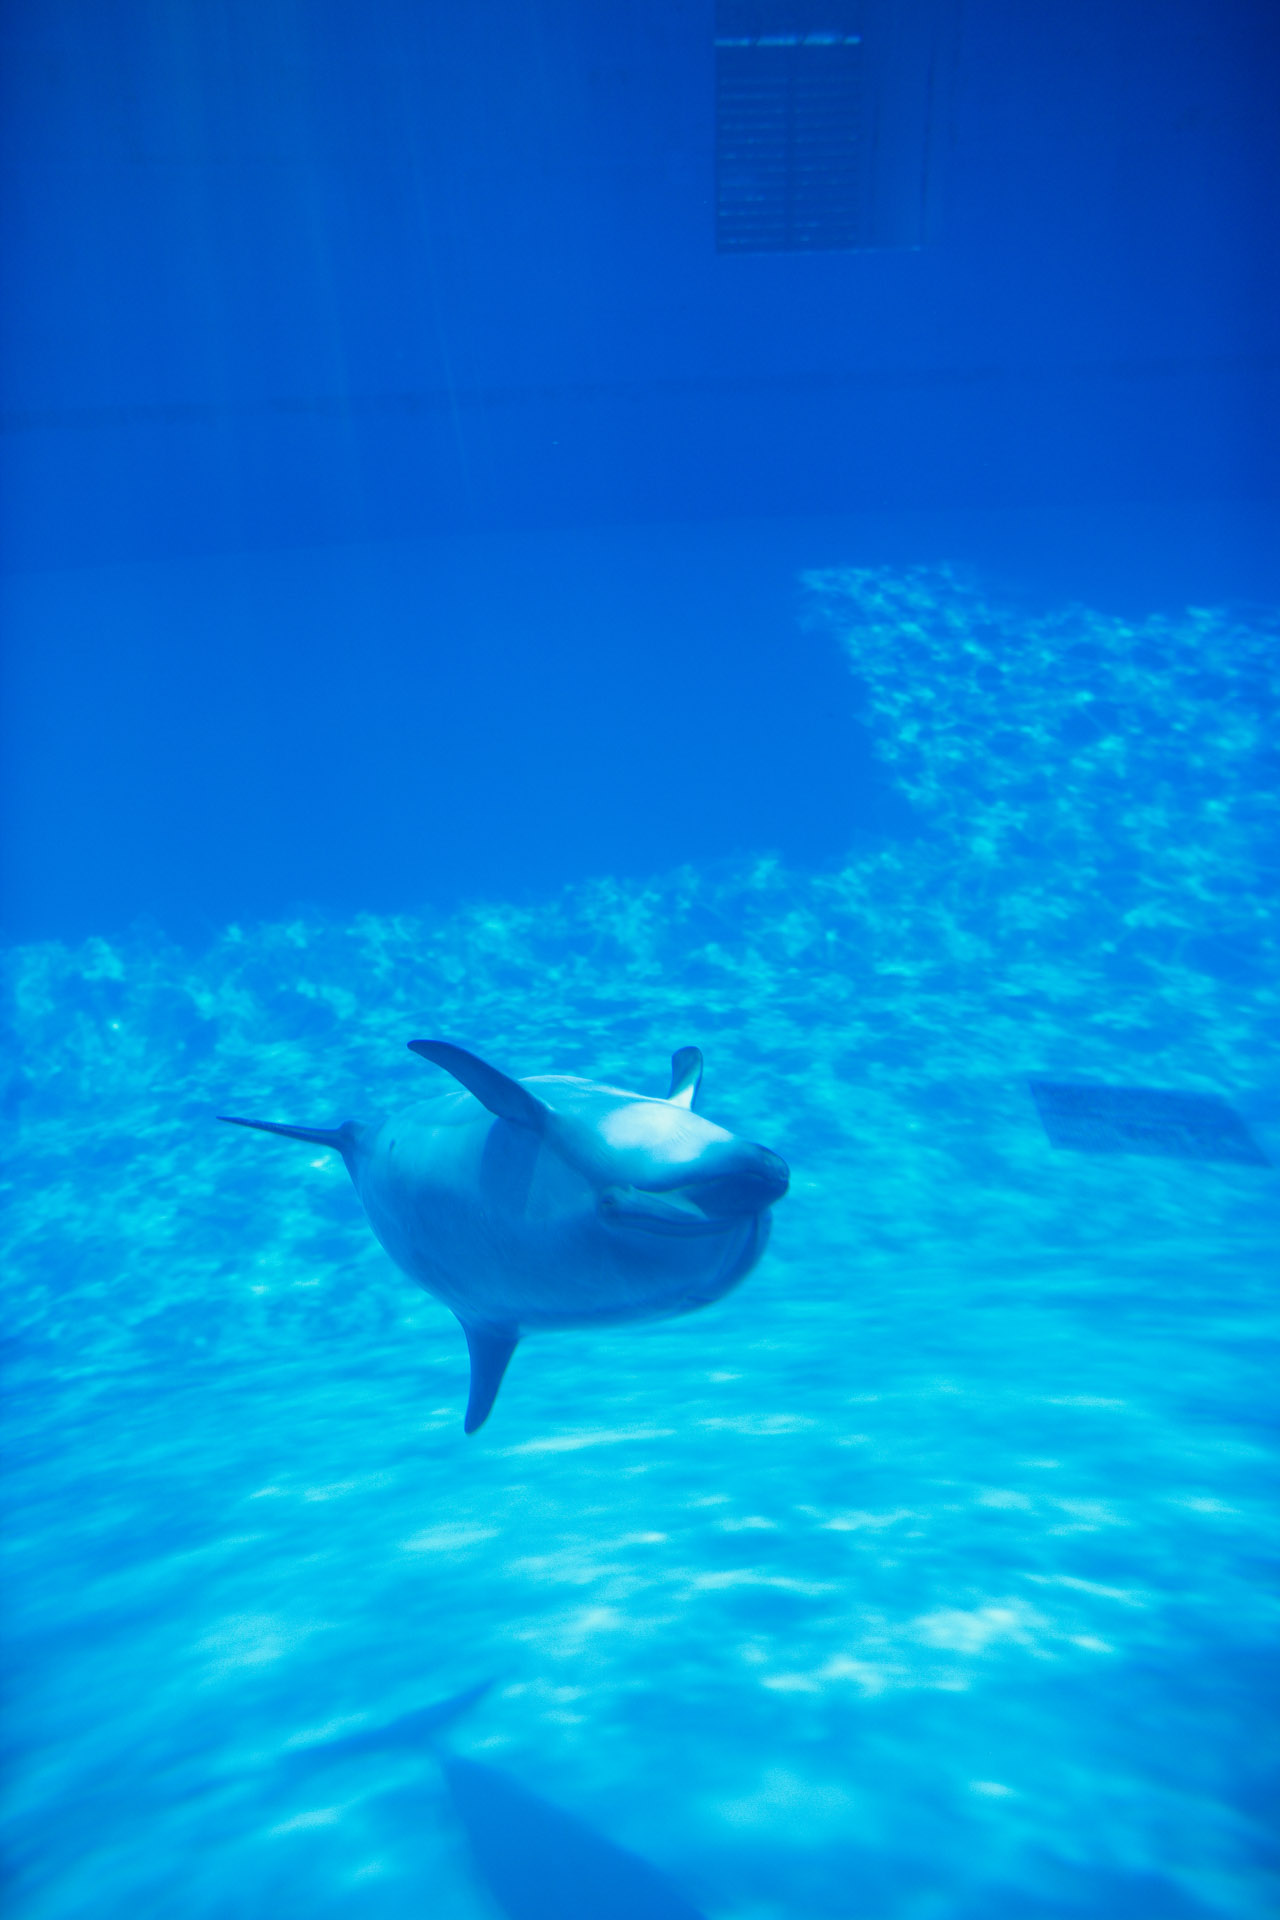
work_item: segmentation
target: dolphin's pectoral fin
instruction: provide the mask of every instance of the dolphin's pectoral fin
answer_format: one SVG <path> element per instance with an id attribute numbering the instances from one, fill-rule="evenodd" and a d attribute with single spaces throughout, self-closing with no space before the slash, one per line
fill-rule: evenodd
<path id="1" fill-rule="evenodd" d="M 483 1425 L 491 1410 L 509 1362 L 519 1339 L 518 1329 L 508 1327 L 479 1327 L 462 1322 L 470 1357 L 470 1389 L 464 1424 L 465 1431 L 469 1436 Z"/>
<path id="2" fill-rule="evenodd" d="M 437 1040 L 415 1040 L 408 1043 L 410 1050 L 449 1072 L 489 1111 L 498 1117 L 540 1132 L 544 1130 L 550 1110 L 521 1084 L 466 1050 L 451 1043 Z"/>
<path id="3" fill-rule="evenodd" d="M 667 1098 L 670 1103 L 692 1109 L 700 1086 L 703 1072 L 703 1057 L 700 1050 L 692 1046 L 680 1048 L 673 1054 L 671 1064 L 671 1083 Z"/>

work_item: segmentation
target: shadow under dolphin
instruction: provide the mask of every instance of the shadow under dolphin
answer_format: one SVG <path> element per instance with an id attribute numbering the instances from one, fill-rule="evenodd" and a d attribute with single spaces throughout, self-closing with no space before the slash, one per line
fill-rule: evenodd
<path id="1" fill-rule="evenodd" d="M 669 1878 L 640 1856 L 615 1843 L 576 1816 L 546 1800 L 498 1768 L 451 1753 L 440 1737 L 491 1690 L 487 1681 L 429 1707 L 405 1715 L 385 1725 L 294 1750 L 289 1759 L 308 1768 L 382 1752 L 401 1751 L 432 1758 L 440 1769 L 452 1808 L 465 1835 L 476 1876 L 508 1920 L 705 1920 Z"/>

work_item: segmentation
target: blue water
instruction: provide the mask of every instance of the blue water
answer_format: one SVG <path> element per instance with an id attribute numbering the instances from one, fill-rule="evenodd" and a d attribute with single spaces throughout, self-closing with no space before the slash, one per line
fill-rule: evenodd
<path id="1" fill-rule="evenodd" d="M 1277 1408 L 1280 953 L 1280 384 L 1280 14 L 1261 0 L 8 0 L 0 24 L 0 784 L 4 1013 L 3 1906 L 18 1920 L 943 1920 L 1269 1920 L 1280 1911 Z M 481 1432 L 465 1438 L 466 1350 L 457 1323 L 383 1256 L 334 1153 L 217 1125 L 219 1112 L 327 1126 L 408 1105 L 430 1085 L 412 1038 L 453 1039 L 515 1076 L 565 1072 L 661 1095 L 676 1047 L 704 1049 L 706 1116 L 786 1157 L 793 1179 L 760 1267 L 715 1307 L 664 1323 L 528 1337 Z M 924 245 L 717 253 L 716 38 L 746 23 L 865 46 L 857 163 Z M 1253 1163 L 1054 1146 L 1032 1080 L 1224 1100 L 1259 1149 Z"/>
<path id="2" fill-rule="evenodd" d="M 725 1919 L 1086 1915 L 1257 1920 L 1276 1911 L 1276 1169 L 1050 1148 L 1025 1085 L 1029 1074 L 1223 1094 L 1280 1161 L 1275 861 L 1277 620 L 1258 610 L 1130 617 L 1062 605 L 1016 610 L 980 580 L 938 568 L 825 569 L 801 583 L 805 629 L 839 648 L 880 770 L 912 824 L 825 871 L 763 858 L 641 881 L 601 878 L 533 903 L 234 924 L 201 951 L 149 932 L 14 950 L 10 1161 L 7 1602 L 12 1910 L 28 1916 L 488 1913 L 434 1763 L 396 1750 L 301 1774 L 286 1763 L 301 1744 L 374 1726 L 492 1676 L 496 1684 L 449 1740 L 655 1864 L 707 1914 Z M 695 1040 L 707 1053 L 704 1111 L 785 1154 L 794 1177 L 763 1266 L 715 1309 L 660 1325 L 529 1339 L 482 1434 L 464 1440 L 465 1354 L 456 1323 L 388 1266 L 334 1155 L 216 1128 L 219 1107 L 325 1124 L 413 1099 L 424 1071 L 403 1043 L 427 1030 L 463 1039 L 514 1072 L 571 1071 L 662 1092 L 671 1048 Z"/>

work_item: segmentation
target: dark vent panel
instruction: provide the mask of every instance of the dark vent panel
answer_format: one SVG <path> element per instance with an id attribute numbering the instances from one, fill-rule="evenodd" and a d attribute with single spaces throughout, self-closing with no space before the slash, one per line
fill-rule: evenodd
<path id="1" fill-rule="evenodd" d="M 860 36 L 756 36 L 717 35 L 717 247 L 722 251 L 849 249 L 859 244 L 859 117 L 862 65 Z"/>
<path id="2" fill-rule="evenodd" d="M 811 251 L 921 245 L 925 237 L 931 174 L 936 160 L 936 126 L 950 62 L 954 0 L 718 0 L 716 12 L 716 245 L 720 252 Z"/>
<path id="3" fill-rule="evenodd" d="M 1269 1164 L 1239 1116 L 1226 1102 L 1214 1096 L 1139 1088 L 1053 1082 L 1036 1079 L 1029 1085 L 1049 1141 L 1056 1147 L 1106 1154 L 1124 1153 L 1192 1160 L 1223 1161 L 1249 1165 Z"/>

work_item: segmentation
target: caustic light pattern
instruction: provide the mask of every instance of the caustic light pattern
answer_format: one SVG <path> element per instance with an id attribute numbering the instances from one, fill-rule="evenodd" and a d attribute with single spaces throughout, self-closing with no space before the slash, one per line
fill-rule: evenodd
<path id="1" fill-rule="evenodd" d="M 1275 1167 L 1124 1152 L 1057 1152 L 1043 1132 L 1030 1079 L 1224 1099 L 1277 1160 L 1276 721 L 1276 624 L 1206 612 L 1134 625 L 1085 612 L 1016 616 L 945 573 L 840 573 L 810 579 L 812 617 L 840 635 L 883 754 L 916 814 L 915 831 L 818 876 L 763 861 L 727 878 L 687 871 L 643 887 L 601 879 L 539 909 L 478 908 L 450 918 L 233 927 L 200 959 L 150 936 L 12 954 L 9 1202 L 5 1228 L 11 1386 L 5 1574 L 12 1683 L 11 1911 L 50 1920 L 134 1913 L 478 1916 L 485 1909 L 437 1764 L 397 1748 L 321 1775 L 286 1764 L 300 1744 L 386 1722 L 493 1677 L 449 1745 L 630 1851 L 712 1917 L 1159 1915 L 1260 1920 L 1277 1906 L 1269 1732 L 1275 1695 Z M 335 1154 L 238 1138 L 212 1121 L 219 1107 L 328 1124 L 416 1096 L 408 1037 L 445 1032 L 512 1067 L 656 1085 L 675 1046 L 705 1049 L 708 1111 L 786 1158 L 794 1177 L 763 1266 L 723 1303 L 682 1321 L 529 1340 L 519 1388 L 471 1441 L 458 1428 L 465 1362 L 452 1320 L 392 1269 L 368 1235 Z"/>

